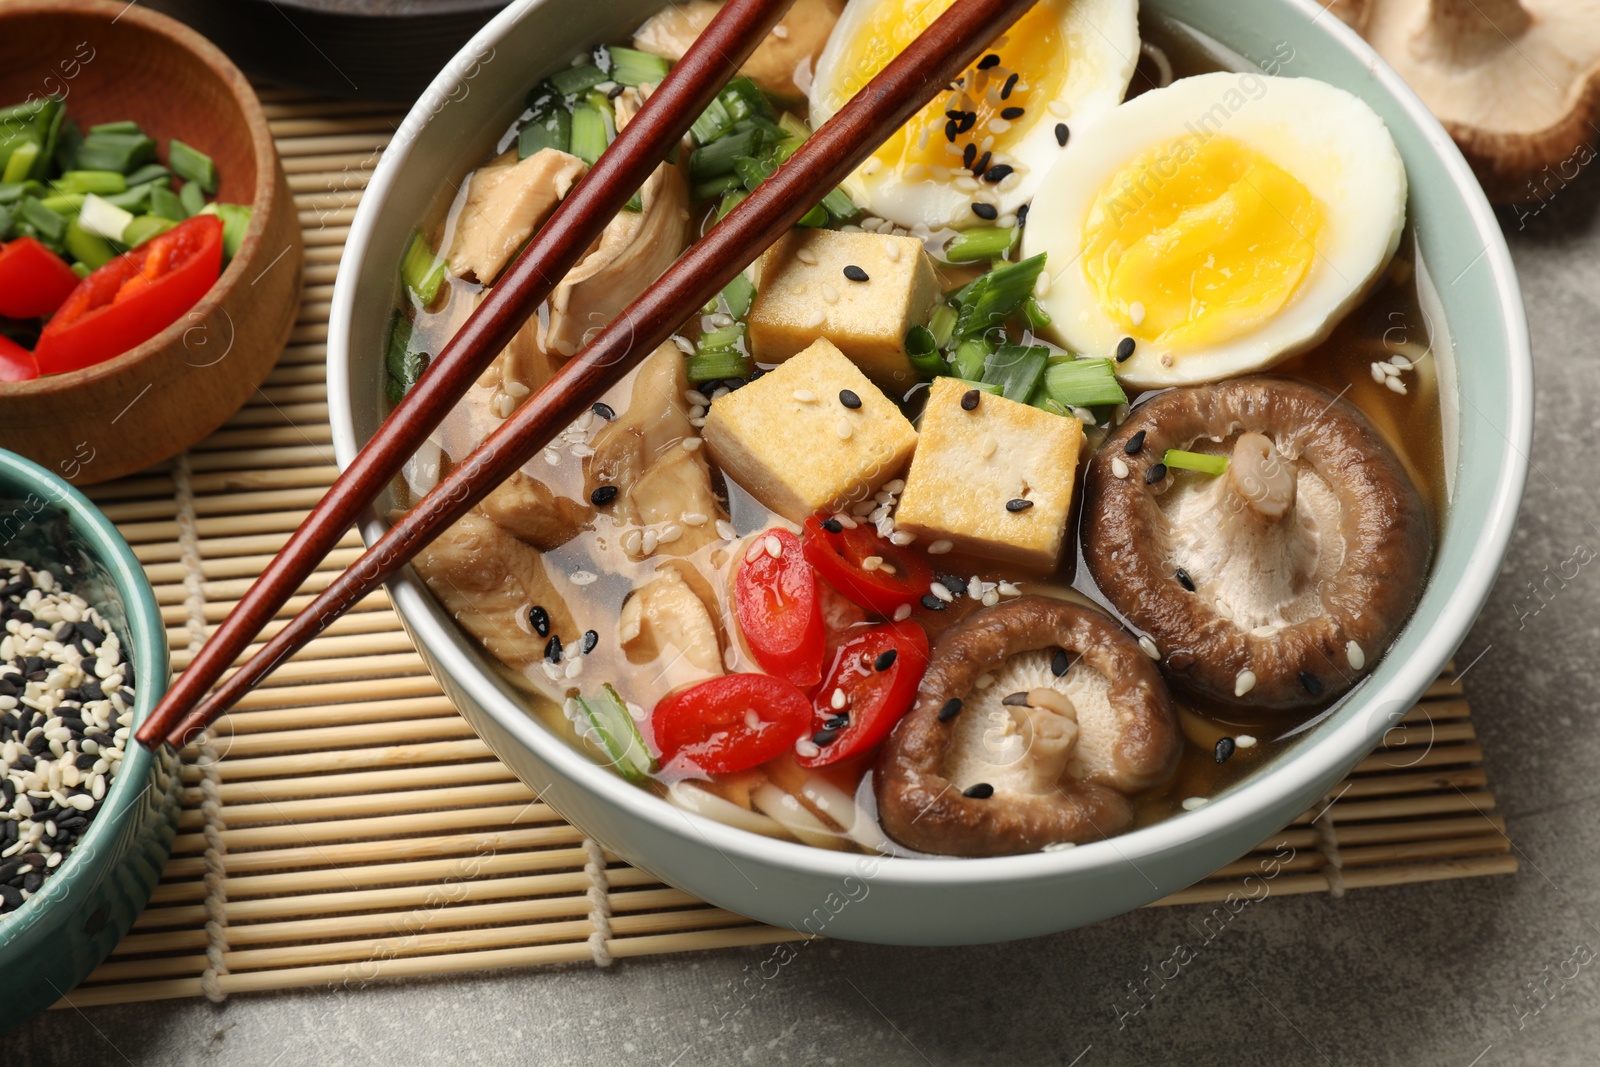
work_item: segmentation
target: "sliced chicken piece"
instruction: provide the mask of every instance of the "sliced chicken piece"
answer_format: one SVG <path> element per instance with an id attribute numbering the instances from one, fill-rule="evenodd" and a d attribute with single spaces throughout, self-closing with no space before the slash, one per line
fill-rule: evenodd
<path id="1" fill-rule="evenodd" d="M 604 508 L 616 522 L 646 527 L 654 535 L 655 553 L 683 556 L 719 539 L 715 523 L 722 515 L 703 448 L 685 449 L 684 444 L 700 440 L 689 420 L 685 394 L 688 388 L 683 354 L 669 342 L 645 359 L 635 376 L 628 407 L 593 438 L 594 455 L 585 460 L 585 496 L 606 485 L 619 490 L 614 502 Z M 623 548 L 634 558 L 645 556 L 643 531 L 636 537 L 623 533 Z"/>
<path id="2" fill-rule="evenodd" d="M 448 260 L 452 274 L 490 285 L 521 246 L 548 217 L 556 205 L 588 169 L 580 158 L 547 147 L 519 162 L 514 151 L 506 153 L 478 169 L 471 179 L 465 204 L 456 220 L 454 238 Z"/>
<path id="3" fill-rule="evenodd" d="M 618 622 L 618 639 L 630 662 L 647 669 L 649 677 L 643 681 L 653 693 L 652 700 L 682 686 L 725 673 L 716 625 L 702 600 L 688 584 L 676 566 L 663 566 L 655 577 L 635 591 L 623 605 Z"/>
<path id="4" fill-rule="evenodd" d="M 607 325 L 669 266 L 684 248 L 688 234 L 688 184 L 684 167 L 663 163 L 652 172 L 641 190 L 642 211 L 621 210 L 606 227 L 595 247 L 569 272 L 550 296 L 548 326 L 543 339 L 544 350 L 570 357 L 582 347 L 589 332 Z M 616 100 L 618 127 L 625 127 L 643 101 L 637 88 L 627 89 Z"/>
<path id="5" fill-rule="evenodd" d="M 415 557 L 412 564 L 447 611 L 496 659 L 524 675 L 541 663 L 547 639 L 534 632 L 529 619 L 530 608 L 540 606 L 550 615 L 550 632 L 572 642 L 581 634 L 566 603 L 555 586 L 539 553 L 479 512 L 472 511 L 454 524 Z"/>
<path id="6" fill-rule="evenodd" d="M 529 544 L 545 552 L 560 547 L 589 526 L 594 511 L 588 504 L 557 495 L 544 483 L 518 470 L 488 495 L 480 504 L 481 510 L 494 522 Z"/>
<path id="7" fill-rule="evenodd" d="M 813 68 L 844 6 L 843 0 L 796 0 L 782 21 L 776 25 L 740 70 L 770 94 L 788 99 L 802 99 L 808 91 Z M 646 21 L 634 35 L 634 47 L 677 62 L 723 6 L 713 0 L 691 0 L 666 7 Z"/>

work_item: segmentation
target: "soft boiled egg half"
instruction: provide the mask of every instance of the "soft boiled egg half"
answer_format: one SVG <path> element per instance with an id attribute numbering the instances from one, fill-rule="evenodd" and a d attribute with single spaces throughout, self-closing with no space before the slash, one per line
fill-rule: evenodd
<path id="1" fill-rule="evenodd" d="M 1348 92 L 1311 79 L 1268 77 L 1254 72 L 1201 74 L 1144 94 L 1079 130 L 1045 177 L 1032 203 L 1022 238 L 1024 256 L 1046 253 L 1047 286 L 1039 299 L 1052 318 L 1053 339 L 1082 355 L 1111 356 L 1132 337 L 1134 353 L 1116 368 L 1126 385 L 1153 388 L 1209 381 L 1261 369 L 1321 341 L 1384 269 L 1397 247 L 1403 226 L 1407 183 L 1400 155 L 1384 123 L 1368 105 Z"/>
<path id="2" fill-rule="evenodd" d="M 852 198 L 873 213 L 905 227 L 960 228 L 991 224 L 973 211 L 974 202 L 993 206 L 991 218 L 1011 214 L 1028 202 L 1081 119 L 1111 110 L 1122 100 L 1140 53 L 1135 0 L 1039 0 L 958 79 L 889 139 L 844 183 Z M 819 59 L 809 94 L 811 124 L 818 128 L 953 4 L 953 0 L 851 0 L 836 24 Z"/>

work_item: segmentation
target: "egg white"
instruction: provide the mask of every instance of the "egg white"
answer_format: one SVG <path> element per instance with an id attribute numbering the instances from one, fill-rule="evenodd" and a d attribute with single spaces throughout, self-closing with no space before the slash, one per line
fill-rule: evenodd
<path id="1" fill-rule="evenodd" d="M 1031 107 L 1004 136 L 1014 138 L 1006 152 L 995 150 L 993 162 L 1010 164 L 1016 171 L 996 185 L 974 181 L 958 156 L 948 156 L 950 176 L 908 176 L 871 158 L 845 181 L 846 192 L 869 212 L 909 228 L 919 224 L 931 230 L 989 225 L 970 210 L 974 201 L 992 204 L 999 215 L 1012 214 L 1032 197 L 1061 150 L 1054 128 L 1061 122 L 1074 131 L 1076 122 L 1111 110 L 1123 99 L 1140 53 L 1136 0 L 1039 0 L 1057 6 L 1067 53 L 1067 78 L 1046 107 Z M 818 128 L 848 101 L 842 87 L 845 62 L 872 11 L 889 0 L 849 0 L 818 61 L 809 94 L 811 125 Z M 937 130 L 931 137 L 943 141 L 944 134 Z"/>
<path id="2" fill-rule="evenodd" d="M 1397 249 L 1404 222 L 1407 180 L 1399 152 L 1382 119 L 1357 96 L 1317 80 L 1222 72 L 1186 78 L 1140 96 L 1074 131 L 1073 139 L 1044 178 L 1030 208 L 1022 242 L 1022 255 L 1047 254 L 1048 287 L 1040 300 L 1054 321 L 1047 332 L 1060 345 L 1089 356 L 1113 355 L 1126 330 L 1105 310 L 1084 269 L 1084 226 L 1097 196 L 1123 166 L 1148 148 L 1185 136 L 1222 135 L 1243 143 L 1298 180 L 1318 200 L 1323 221 L 1313 262 L 1285 307 L 1246 334 L 1208 345 L 1169 347 L 1145 339 L 1116 371 L 1126 386 L 1154 388 L 1216 380 L 1259 370 L 1319 343 L 1368 290 Z"/>

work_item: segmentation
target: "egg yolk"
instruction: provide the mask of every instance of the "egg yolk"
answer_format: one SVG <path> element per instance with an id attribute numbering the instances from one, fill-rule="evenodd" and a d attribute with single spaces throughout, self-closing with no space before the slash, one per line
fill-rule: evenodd
<path id="1" fill-rule="evenodd" d="M 1253 149 L 1232 138 L 1214 135 L 1180 137 L 1148 149 L 1123 166 L 1101 189 L 1089 211 L 1084 229 L 1084 269 L 1104 310 L 1131 336 L 1176 348 L 1226 342 L 1251 330 L 1283 309 L 1310 272 L 1325 219 L 1320 203 L 1299 180 Z"/>
<path id="2" fill-rule="evenodd" d="M 1029 10 L 964 74 L 955 90 L 935 98 L 879 148 L 873 157 L 911 182 L 928 177 L 926 167 L 961 168 L 968 143 L 973 145 L 973 159 L 1004 154 L 1031 125 L 1034 109 L 1043 109 L 1058 96 L 1067 76 L 1068 52 L 1062 31 L 1065 0 L 1042 0 Z M 874 6 L 862 21 L 840 62 L 835 109 L 847 101 L 952 5 L 955 0 L 887 0 Z M 1021 108 L 1015 118 L 1005 119 L 1001 112 Z M 1019 75 L 1006 92 L 1010 73 Z M 951 118 L 952 111 L 971 117 Z M 997 54 L 998 63 L 985 59 Z"/>

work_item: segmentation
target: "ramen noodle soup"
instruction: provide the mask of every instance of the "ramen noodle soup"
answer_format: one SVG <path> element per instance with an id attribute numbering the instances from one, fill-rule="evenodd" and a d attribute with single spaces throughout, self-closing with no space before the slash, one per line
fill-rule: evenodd
<path id="1" fill-rule="evenodd" d="M 984 856 L 1069 848 L 1193 810 L 1262 764 L 1363 681 L 1384 654 L 1420 597 L 1447 493 L 1430 282 L 1406 223 L 1406 172 L 1383 121 L 1343 89 L 1229 56 L 1178 24 L 1138 21 L 1133 0 L 1042 0 L 951 85 L 586 413 L 415 559 L 436 599 L 525 693 L 529 712 L 631 781 L 684 809 L 751 831 L 819 847 L 914 855 Z M 948 5 L 884 0 L 800 0 L 408 465 L 404 490 L 414 498 L 460 461 Z M 398 401 L 715 13 L 713 2 L 663 7 L 626 40 L 594 48 L 534 87 L 517 122 L 418 231 L 404 262 L 382 385 Z"/>

